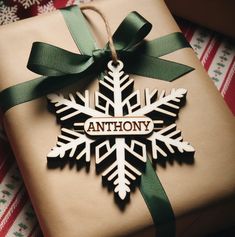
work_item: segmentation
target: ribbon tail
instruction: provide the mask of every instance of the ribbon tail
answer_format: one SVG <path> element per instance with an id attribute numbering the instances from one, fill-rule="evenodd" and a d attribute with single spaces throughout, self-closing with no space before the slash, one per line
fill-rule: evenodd
<path id="1" fill-rule="evenodd" d="M 76 54 L 68 51 L 46 43 L 38 42 L 34 42 L 31 51 L 27 67 L 32 71 L 38 74 L 46 76 L 59 76 L 69 74 L 75 74 L 80 73 L 84 71 L 91 66 L 95 62 L 91 56 L 85 55 Z"/>
<path id="2" fill-rule="evenodd" d="M 159 58 L 143 55 L 137 55 L 133 53 L 124 52 L 125 55 L 122 60 L 124 61 L 124 65 L 126 65 L 125 69 L 127 73 L 140 75 L 143 76 L 162 80 L 171 82 L 172 81 L 194 70 L 195 69 L 191 67 L 186 65 L 174 62 Z"/>
<path id="3" fill-rule="evenodd" d="M 144 199 L 152 217 L 154 223 L 156 227 L 157 235 L 158 236 L 171 237 L 175 236 L 175 229 L 176 231 L 175 222 L 175 218 L 173 210 L 169 200 L 159 179 L 152 165 L 151 161 L 147 158 L 146 168 L 144 172 L 141 177 L 140 187 L 140 191 Z"/>
<path id="4" fill-rule="evenodd" d="M 89 69 L 84 72 L 85 73 L 67 75 L 50 77 L 41 77 L 21 83 L 11 87 L 4 89 L 0 94 L 0 104 L 1 112 L 4 113 L 11 108 L 17 105 L 36 99 L 56 91 L 64 88 L 72 84 L 79 83 L 79 80 L 82 80 L 82 84 L 84 85 L 84 80 L 87 81 L 95 77 L 96 73 L 94 73 L 92 69 Z"/>
<path id="5" fill-rule="evenodd" d="M 142 55 L 142 54 L 154 57 L 160 57 L 165 55 L 176 51 L 180 49 L 187 48 L 191 48 L 190 44 L 188 42 L 185 38 L 183 34 L 179 32 L 175 32 L 150 41 L 145 41 L 140 45 L 137 47 L 133 48 L 127 51 L 133 51 L 137 53 Z"/>
<path id="6" fill-rule="evenodd" d="M 69 30 L 72 37 L 81 54 L 89 55 L 92 51 L 96 49 L 96 43 L 89 29 L 90 27 L 78 6 L 74 5 L 73 6 L 67 7 L 63 9 L 59 9 L 62 14 Z"/>

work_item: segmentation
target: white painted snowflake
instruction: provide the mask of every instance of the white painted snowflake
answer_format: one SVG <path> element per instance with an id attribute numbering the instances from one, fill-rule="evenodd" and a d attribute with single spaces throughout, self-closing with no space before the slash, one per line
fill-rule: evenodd
<path id="1" fill-rule="evenodd" d="M 18 2 L 26 9 L 30 7 L 35 4 L 39 5 L 40 4 L 42 0 L 14 0 L 15 3 L 17 1 Z"/>
<path id="2" fill-rule="evenodd" d="M 38 13 L 41 14 L 42 14 L 54 11 L 55 10 L 57 9 L 54 7 L 53 0 L 51 0 L 51 1 L 44 5 L 40 6 L 38 6 L 37 10 L 38 8 Z"/>
<path id="3" fill-rule="evenodd" d="M 17 11 L 17 6 L 13 6 L 13 7 L 6 6 L 2 3 L 1 2 L 0 9 L 0 25 L 2 25 L 14 22 L 18 20 L 19 20 L 19 18 L 16 13 Z"/>
<path id="4" fill-rule="evenodd" d="M 104 172 L 101 174 L 110 182 L 112 182 L 115 187 L 114 191 L 121 199 L 125 199 L 130 190 L 130 185 L 142 172 L 140 164 L 144 167 L 147 159 L 147 150 L 150 149 L 153 159 L 160 157 L 164 157 L 176 153 L 194 153 L 194 149 L 188 142 L 184 142 L 179 131 L 174 123 L 169 124 L 170 119 L 176 119 L 179 110 L 186 97 L 186 90 L 181 88 L 179 89 L 172 89 L 168 96 L 163 90 L 159 96 L 156 89 L 151 92 L 149 89 L 145 89 L 145 105 L 141 107 L 140 98 L 140 90 L 133 91 L 134 81 L 122 72 L 123 63 L 119 62 L 118 66 L 114 66 L 109 61 L 108 68 L 108 74 L 104 76 L 104 80 L 99 80 L 99 91 L 95 93 L 95 108 L 90 107 L 89 92 L 86 90 L 84 96 L 78 92 L 74 97 L 71 93 L 68 99 L 62 95 L 52 94 L 48 95 L 48 99 L 53 105 L 62 124 L 61 135 L 59 135 L 57 144 L 48 155 L 48 160 L 55 158 L 71 158 L 80 159 L 85 158 L 86 162 L 90 162 L 92 144 L 95 148 L 95 157 L 97 166 L 103 165 Z"/>

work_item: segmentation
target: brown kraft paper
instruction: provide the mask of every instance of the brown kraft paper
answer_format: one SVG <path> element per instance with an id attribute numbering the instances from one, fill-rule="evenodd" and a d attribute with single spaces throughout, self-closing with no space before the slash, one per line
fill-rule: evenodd
<path id="1" fill-rule="evenodd" d="M 84 168 L 67 166 L 62 169 L 48 169 L 46 156 L 56 142 L 60 129 L 54 114 L 48 111 L 46 98 L 40 98 L 35 100 L 16 106 L 7 111 L 4 116 L 4 125 L 42 229 L 45 237 L 106 237 L 129 236 L 133 237 L 154 236 L 155 231 L 151 217 L 143 198 L 137 188 L 131 195 L 131 199 L 123 211 L 118 207 L 113 198 L 113 192 L 108 192 L 107 188 L 102 186 L 101 176 L 96 174 L 93 158 L 91 163 L 89 172 Z M 181 130 L 184 139 L 192 144 L 196 151 L 194 161 L 178 163 L 175 159 L 173 163 L 166 162 L 166 166 L 157 165 L 156 170 L 173 208 L 176 218 L 176 228 L 177 236 L 202 236 L 217 230 L 225 228 L 234 224 L 235 216 L 234 208 L 235 180 L 235 145 L 235 128 L 234 119 L 225 104 L 222 98 L 191 49 L 187 48 L 170 54 L 164 58 L 194 67 L 194 71 L 171 83 L 139 76 L 131 75 L 135 80 L 135 89 L 140 89 L 143 98 L 143 88 L 157 89 L 161 90 L 166 89 L 168 93 L 173 88 L 184 88 L 188 90 L 186 105 L 180 110 L 176 125 Z M 79 53 L 60 12 L 56 12 L 11 24 L 0 28 L 0 90 L 10 86 L 38 77 L 26 68 L 29 53 L 33 42 L 38 41 L 49 43 L 73 52 Z M 98 0 L 92 4 L 101 10 L 110 22 L 112 33 L 128 13 L 134 10 L 137 11 L 153 24 L 153 29 L 147 38 L 150 40 L 179 30 L 163 1 L 159 0 L 111 0 Z M 101 47 L 105 45 L 107 36 L 102 20 L 93 12 L 86 10 L 85 14 L 97 40 Z M 91 94 L 97 89 L 97 80 L 89 81 L 83 80 L 72 86 L 81 92 L 88 88 Z"/>

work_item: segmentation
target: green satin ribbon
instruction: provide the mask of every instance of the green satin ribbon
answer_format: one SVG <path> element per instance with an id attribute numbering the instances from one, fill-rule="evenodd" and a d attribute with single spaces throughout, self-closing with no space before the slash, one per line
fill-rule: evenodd
<path id="1" fill-rule="evenodd" d="M 82 54 L 76 54 L 46 43 L 36 42 L 33 45 L 28 64 L 28 68 L 33 71 L 44 76 L 11 87 L 4 90 L 0 93 L 0 106 L 3 112 L 16 105 L 38 98 L 47 94 L 63 88 L 84 78 L 94 77 L 101 74 L 105 70 L 107 63 L 111 58 L 110 50 L 107 45 L 104 49 L 97 49 L 96 44 L 89 30 L 89 26 L 78 7 L 69 7 L 61 10 L 67 25 L 76 44 Z M 172 81 L 195 69 L 186 65 L 162 59 L 160 57 L 183 48 L 190 47 L 188 43 L 181 33 L 173 33 L 151 41 L 144 41 L 145 36 L 150 32 L 152 26 L 149 22 L 136 12 L 132 12 L 125 18 L 116 31 L 113 36 L 114 43 L 119 58 L 123 61 L 125 66 L 124 70 L 130 74 L 135 74 L 167 81 Z M 154 223 L 158 228 L 161 233 L 162 226 L 167 226 L 162 233 L 162 236 L 175 236 L 174 214 L 166 194 L 149 160 L 148 160 L 145 171 L 141 178 L 140 190 L 151 213 Z"/>
<path id="2" fill-rule="evenodd" d="M 152 25 L 136 12 L 132 12 L 125 18 L 116 31 L 113 36 L 114 45 L 120 60 L 124 62 L 126 72 L 132 74 L 136 74 L 163 80 L 167 81 L 171 81 L 193 70 L 191 67 L 181 64 L 159 58 L 159 57 L 175 51 L 184 47 L 190 47 L 184 38 L 181 33 L 174 33 L 152 41 L 143 41 L 147 34 L 151 31 Z M 75 74 L 78 75 L 82 73 L 89 75 L 95 71 L 97 75 L 105 70 L 107 62 L 111 60 L 111 53 L 108 46 L 102 49 L 93 49 L 89 52 L 82 54 L 76 54 L 46 43 L 36 42 L 33 45 L 29 59 L 28 66 L 29 69 L 39 74 L 47 76 L 58 76 Z"/>
<path id="3" fill-rule="evenodd" d="M 142 174 L 139 188 L 142 195 L 149 210 L 156 228 L 156 237 L 174 237 L 176 229 L 175 224 L 175 218 L 173 210 L 169 200 L 161 183 L 153 167 L 149 158 L 148 157 L 146 164 L 145 172 Z"/>
<path id="4" fill-rule="evenodd" d="M 109 49 L 107 46 L 103 49 L 97 49 L 94 42 L 88 26 L 81 12 L 72 7 L 61 10 L 74 40 L 82 54 L 76 54 L 46 43 L 36 42 L 33 45 L 28 64 L 28 68 L 36 73 L 46 76 L 35 79 L 7 88 L 0 93 L 0 106 L 3 112 L 14 106 L 40 97 L 76 82 L 85 77 L 90 77 L 101 74 L 106 67 L 107 63 L 111 58 Z M 195 70 L 189 66 L 159 58 L 164 55 L 186 47 L 190 47 L 188 43 L 180 32 L 175 33 L 150 41 L 143 40 L 151 29 L 152 25 L 136 12 L 131 12 L 123 21 L 115 32 L 113 37 L 115 46 L 117 50 L 119 58 L 123 61 L 125 66 L 124 70 L 130 74 L 135 74 L 167 81 L 172 81 L 193 70 Z"/>

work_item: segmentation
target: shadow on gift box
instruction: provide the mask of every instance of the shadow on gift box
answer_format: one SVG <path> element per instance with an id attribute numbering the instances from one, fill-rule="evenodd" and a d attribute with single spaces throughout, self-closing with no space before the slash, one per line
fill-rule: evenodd
<path id="1" fill-rule="evenodd" d="M 85 170 L 88 174 L 90 170 L 90 163 L 88 163 L 83 159 L 78 160 L 74 158 L 69 158 L 69 157 L 67 158 L 48 158 L 47 167 L 49 169 L 58 169 L 58 168 L 62 170 L 66 167 L 69 167 L 69 169 L 77 169 L 75 170 L 79 171 L 83 168 L 85 168 Z"/>
<path id="2" fill-rule="evenodd" d="M 157 171 L 157 166 L 161 166 L 161 167 L 166 169 L 168 165 L 169 166 L 178 165 L 180 166 L 185 165 L 192 165 L 196 162 L 195 161 L 194 153 L 187 153 L 183 154 L 179 152 L 175 152 L 177 153 L 171 154 L 171 156 L 166 158 L 164 157 L 160 157 L 156 160 L 153 160 L 153 166 Z"/>
<path id="3" fill-rule="evenodd" d="M 85 159 L 80 159 L 78 160 L 74 158 L 69 158 L 67 155 L 67 158 L 48 158 L 47 165 L 48 169 L 59 169 L 63 170 L 65 167 L 69 167 L 69 169 L 75 169 L 79 172 L 83 167 L 88 174 L 90 170 L 90 162 L 86 162 Z M 169 157 L 171 158 L 160 157 L 156 160 L 152 160 L 152 163 L 155 170 L 157 170 L 157 167 L 160 166 L 166 169 L 168 165 L 172 166 L 173 165 L 194 165 L 194 153 L 185 153 L 182 158 L 182 153 L 174 151 L 176 152 Z M 114 195 L 114 201 L 117 205 L 121 211 L 125 211 L 126 207 L 131 200 L 130 197 L 130 193 L 135 193 L 137 188 L 139 187 L 141 181 L 141 177 L 136 177 L 136 180 L 130 183 L 130 188 L 131 192 L 127 194 L 126 198 L 122 201 L 116 192 Z M 100 164 L 96 164 L 96 175 L 99 175 L 103 173 L 107 167 L 114 163 L 117 158 L 113 152 L 110 157 Z M 102 176 L 102 186 L 107 188 L 108 193 L 112 193 L 115 188 L 115 186 L 112 182 L 108 181 L 107 177 Z M 145 173 L 145 165 L 139 160 L 134 159 L 135 163 L 134 165 L 141 173 Z M 128 163 L 133 164 L 133 159 L 132 154 L 126 152 L 126 159 Z M 79 153 L 78 149 L 75 153 Z M 163 200 L 155 200 L 159 202 Z M 93 154 L 94 152 L 94 146 L 93 148 Z M 127 170 L 130 172 L 132 170 Z"/>

